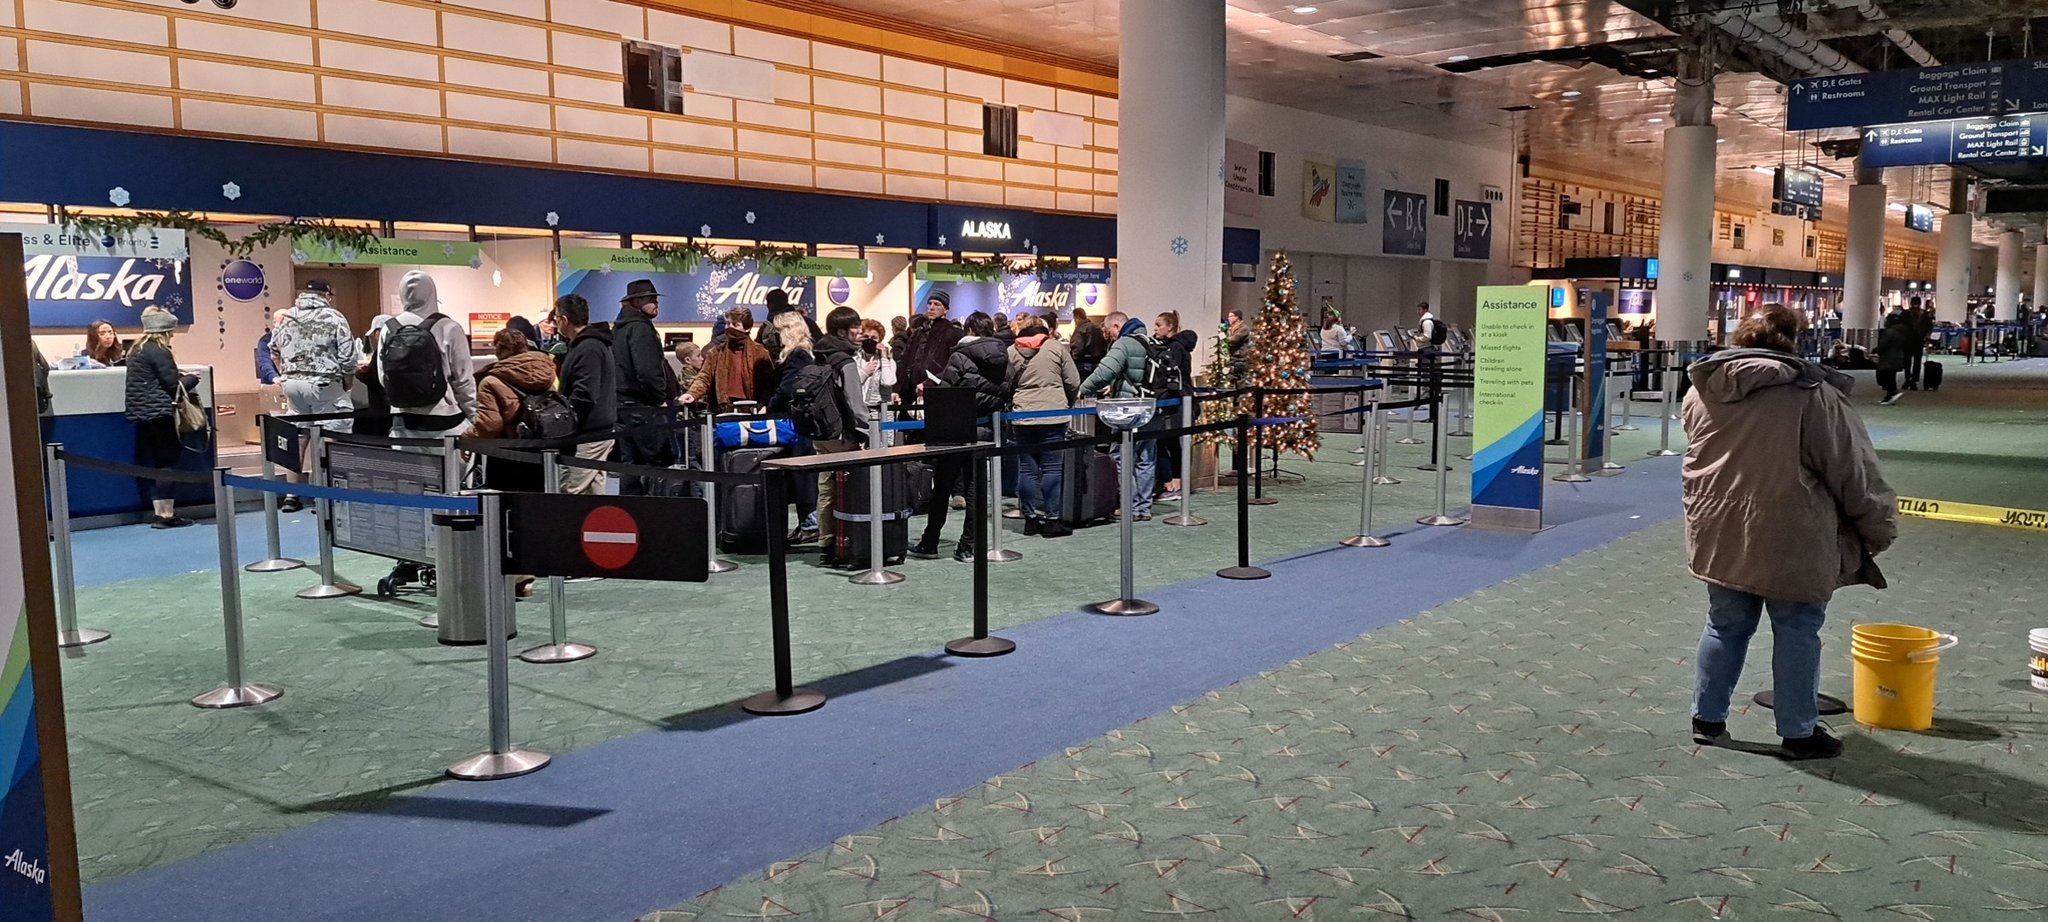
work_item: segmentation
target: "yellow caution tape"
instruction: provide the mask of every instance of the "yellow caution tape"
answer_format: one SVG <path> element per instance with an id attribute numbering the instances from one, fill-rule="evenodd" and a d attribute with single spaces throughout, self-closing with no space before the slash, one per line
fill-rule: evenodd
<path id="1" fill-rule="evenodd" d="M 1899 497 L 1898 502 L 1899 514 L 1946 521 L 2017 528 L 2040 532 L 2048 532 L 2048 512 L 1956 502 Z"/>

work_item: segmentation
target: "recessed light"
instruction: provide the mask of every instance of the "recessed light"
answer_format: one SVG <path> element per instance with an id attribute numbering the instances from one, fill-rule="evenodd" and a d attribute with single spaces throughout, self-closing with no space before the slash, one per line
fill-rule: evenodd
<path id="1" fill-rule="evenodd" d="M 1717 144 L 1723 144 L 1727 143 L 1727 138 L 1718 138 L 1716 141 Z"/>
<path id="2" fill-rule="evenodd" d="M 1255 30 L 1257 34 L 1270 34 L 1271 30 L 1262 28 Z"/>
<path id="3" fill-rule="evenodd" d="M 1318 12 L 1318 8 L 1313 6 L 1300 6 L 1293 8 L 1292 12 L 1297 14 L 1306 15 Z"/>
<path id="4" fill-rule="evenodd" d="M 1572 89 L 1563 91 L 1560 95 L 1564 98 L 1576 98 L 1582 96 L 1582 91 Z"/>
<path id="5" fill-rule="evenodd" d="M 1652 117 L 1647 120 L 1651 124 L 1660 124 L 1665 120 L 1660 117 Z"/>
<path id="6" fill-rule="evenodd" d="M 1307 43 L 1307 40 L 1303 39 L 1294 39 L 1291 43 L 1298 44 L 1303 44 Z"/>
<path id="7" fill-rule="evenodd" d="M 1470 55 L 1459 54 L 1450 56 L 1447 60 L 1450 63 L 1458 63 L 1470 60 Z"/>

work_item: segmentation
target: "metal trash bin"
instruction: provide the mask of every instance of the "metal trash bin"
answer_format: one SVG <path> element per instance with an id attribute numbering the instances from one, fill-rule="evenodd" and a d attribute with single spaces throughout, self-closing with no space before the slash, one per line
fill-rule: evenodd
<path id="1" fill-rule="evenodd" d="M 489 596 L 486 580 L 491 577 L 481 519 L 478 515 L 462 513 L 435 513 L 433 523 L 440 531 L 436 554 L 437 582 L 438 641 L 445 645 L 478 645 L 486 642 L 485 609 Z M 517 636 L 516 610 L 507 610 L 505 618 L 508 639 Z"/>

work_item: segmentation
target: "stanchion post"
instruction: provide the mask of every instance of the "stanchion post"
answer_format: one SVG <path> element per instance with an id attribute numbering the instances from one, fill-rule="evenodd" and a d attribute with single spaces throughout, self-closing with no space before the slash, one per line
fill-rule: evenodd
<path id="1" fill-rule="evenodd" d="M 1612 428 L 1617 432 L 1639 431 L 1632 423 L 1632 408 L 1634 400 L 1633 373 L 1635 368 L 1631 367 L 1623 377 L 1628 381 L 1621 393 L 1621 423 Z M 1635 355 L 1631 365 L 1642 363 L 1647 370 L 1647 355 L 1639 350 Z"/>
<path id="2" fill-rule="evenodd" d="M 1448 464 L 1440 464 L 1436 472 L 1436 511 L 1433 515 L 1423 516 L 1417 520 L 1419 524 L 1434 526 L 1458 526 L 1466 524 L 1468 520 L 1447 514 L 1447 486 Z M 1440 453 L 1445 447 L 1447 436 L 1442 428 L 1438 426 L 1436 435 L 1437 449 Z"/>
<path id="3" fill-rule="evenodd" d="M 1402 438 L 1395 440 L 1395 444 L 1409 445 L 1422 444 L 1422 440 L 1415 436 L 1415 416 L 1417 407 L 1413 404 L 1417 400 L 1420 381 L 1420 353 L 1414 353 L 1408 361 L 1408 383 L 1406 389 L 1408 399 L 1412 405 L 1405 410 L 1406 422 L 1406 432 Z"/>
<path id="4" fill-rule="evenodd" d="M 894 511 L 885 508 L 884 473 L 881 465 L 869 465 L 865 474 L 869 498 L 869 520 L 867 524 L 870 547 L 870 569 L 850 577 L 849 581 L 857 585 L 891 585 L 905 581 L 905 575 L 886 569 L 885 528 L 884 516 Z M 885 448 L 886 402 L 875 406 L 870 415 L 870 448 Z M 845 528 L 848 523 L 840 522 L 836 527 Z"/>
<path id="5" fill-rule="evenodd" d="M 461 579 L 484 594 L 484 605 L 489 750 L 462 760 L 447 768 L 447 774 L 460 780 L 483 781 L 515 777 L 535 772 L 549 764 L 551 757 L 543 752 L 514 747 L 511 742 L 509 691 L 509 653 L 507 613 L 514 603 L 510 576 L 502 572 L 504 556 L 504 523 L 501 511 L 501 497 L 492 491 L 478 494 L 486 572 L 475 574 L 443 574 L 440 580 Z"/>
<path id="6" fill-rule="evenodd" d="M 1598 471 L 1593 472 L 1594 476 L 1612 477 L 1626 468 L 1615 460 L 1612 440 L 1615 429 L 1610 425 L 1604 425 L 1599 428 L 1598 436 L 1601 441 L 1601 450 L 1602 464 Z M 1612 383 L 1614 375 L 1609 374 L 1607 392 L 1608 401 L 1606 418 L 1611 421 L 1614 414 L 1613 408 L 1616 396 Z"/>
<path id="7" fill-rule="evenodd" d="M 339 579 L 335 573 L 333 538 L 333 504 L 331 500 L 320 498 L 315 500 L 315 507 L 320 584 L 298 592 L 297 598 L 313 600 L 344 597 L 361 593 L 361 587 Z M 312 425 L 306 434 L 311 438 L 308 482 L 321 487 L 329 486 L 326 469 L 324 428 Z"/>
<path id="8" fill-rule="evenodd" d="M 1265 496 L 1263 489 L 1263 457 L 1265 445 L 1263 427 L 1255 427 L 1253 435 L 1253 447 L 1250 460 L 1253 489 L 1249 504 L 1262 506 L 1276 504 L 1278 499 Z M 1265 418 L 1266 409 L 1265 390 L 1259 387 L 1254 387 L 1254 419 L 1261 420 Z M 1243 469 L 1239 468 L 1240 476 L 1243 476 Z"/>
<path id="9" fill-rule="evenodd" d="M 282 690 L 273 686 L 246 682 L 244 676 L 244 645 L 237 545 L 235 528 L 233 488 L 225 482 L 230 469 L 216 466 L 212 478 L 219 557 L 226 669 L 226 684 L 191 699 L 193 706 L 209 709 L 237 708 L 262 704 L 282 695 Z"/>
<path id="10" fill-rule="evenodd" d="M 1150 615 L 1160 611 L 1157 605 L 1134 597 L 1134 502 L 1135 427 L 1121 429 L 1119 476 L 1120 515 L 1119 520 L 1120 560 L 1120 593 L 1119 598 L 1087 606 L 1089 611 L 1100 614 L 1124 616 Z"/>
<path id="11" fill-rule="evenodd" d="M 1191 515 L 1189 511 L 1190 497 L 1194 491 L 1192 473 L 1194 467 L 1193 436 L 1184 431 L 1179 438 L 1180 448 L 1180 514 L 1163 518 L 1162 523 L 1169 526 L 1196 527 L 1208 524 L 1207 519 Z M 1194 423 L 1196 399 L 1191 391 L 1180 398 L 1180 417 L 1182 430 L 1192 429 Z"/>
<path id="12" fill-rule="evenodd" d="M 578 661 L 593 656 L 598 651 L 593 645 L 569 641 L 566 617 L 566 587 L 564 577 L 551 575 L 547 578 L 551 634 L 549 643 L 533 647 L 518 655 L 522 661 L 539 664 L 552 664 Z M 559 450 L 550 449 L 543 452 L 541 472 L 544 493 L 560 494 Z"/>
<path id="13" fill-rule="evenodd" d="M 1374 471 L 1369 464 L 1367 469 L 1361 472 L 1360 509 L 1360 521 L 1358 533 L 1339 541 L 1340 545 L 1352 547 L 1384 547 L 1390 544 L 1389 540 L 1373 535 L 1371 525 L 1373 505 Z M 1373 400 L 1369 415 L 1370 427 L 1365 431 L 1376 434 L 1379 426 L 1380 416 L 1379 400 Z M 1376 455 L 1368 449 L 1367 460 L 1372 459 Z"/>
<path id="14" fill-rule="evenodd" d="M 76 589 L 68 490 L 68 469 L 62 455 L 62 443 L 51 443 L 44 446 L 45 467 L 50 496 L 50 522 L 55 590 L 59 625 L 58 644 L 60 648 L 80 647 L 104 641 L 112 636 L 106 630 L 78 628 L 77 620 Z"/>
<path id="15" fill-rule="evenodd" d="M 1468 423 L 1470 417 L 1473 397 L 1469 387 L 1453 384 L 1451 390 L 1451 400 L 1454 428 L 1449 434 L 1452 438 L 1462 438 L 1472 436 Z M 1454 371 L 1463 370 L 1463 366 L 1468 363 L 1469 357 L 1459 354 L 1453 354 Z"/>
<path id="16" fill-rule="evenodd" d="M 1395 485 L 1403 482 L 1399 479 L 1391 476 L 1387 473 L 1387 446 L 1391 440 L 1391 421 L 1382 414 L 1379 418 L 1380 430 L 1373 436 L 1371 457 L 1373 461 L 1371 467 L 1373 483 L 1379 486 Z"/>
<path id="17" fill-rule="evenodd" d="M 988 554 L 978 554 L 972 562 L 972 635 L 946 643 L 945 648 L 951 655 L 974 658 L 983 658 L 1003 655 L 1015 651 L 1015 643 L 1007 639 L 990 635 L 988 623 L 988 566 L 991 561 Z M 976 457 L 969 463 L 974 472 L 972 491 L 977 503 L 986 503 L 986 507 L 973 510 L 972 538 L 978 545 L 985 540 L 984 531 L 1000 527 L 992 513 L 1001 506 L 995 498 L 999 492 L 999 486 L 985 481 L 993 481 L 991 473 L 999 470 L 1000 456 L 991 454 L 992 463 Z"/>
<path id="18" fill-rule="evenodd" d="M 243 569 L 247 572 L 260 573 L 288 571 L 305 567 L 304 561 L 293 558 L 286 558 L 282 556 L 278 500 L 276 492 L 265 490 L 262 494 L 266 552 L 265 559 L 246 565 Z M 262 475 L 266 481 L 276 480 L 276 465 L 266 456 L 262 464 Z M 265 416 L 265 437 L 268 441 L 267 428 L 272 417 Z"/>
<path id="19" fill-rule="evenodd" d="M 798 688 L 793 684 L 787 577 L 787 536 L 780 527 L 769 528 L 768 541 L 768 558 L 772 647 L 775 689 L 741 700 L 741 708 L 750 713 L 767 716 L 785 716 L 805 713 L 821 708 L 827 698 L 814 690 Z M 782 472 L 764 469 L 761 474 L 763 505 L 764 510 L 783 510 L 787 504 L 785 476 Z"/>
<path id="20" fill-rule="evenodd" d="M 976 544 L 981 550 L 980 555 L 995 563 L 1013 562 L 1022 558 L 1021 552 L 1002 548 L 1001 505 L 1001 456 L 992 452 L 983 465 L 989 468 L 984 478 L 987 504 L 983 517 L 989 520 L 987 542 Z M 1000 448 L 1004 443 L 1004 429 L 1005 415 L 1001 410 L 991 414 L 991 432 L 994 445 Z"/>
<path id="21" fill-rule="evenodd" d="M 1660 428 L 1660 447 L 1647 453 L 1648 457 L 1671 457 L 1682 453 L 1670 449 L 1671 402 L 1674 389 L 1673 378 L 1667 358 L 1665 367 L 1660 374 L 1660 381 L 1662 388 L 1659 404 Z"/>
<path id="22" fill-rule="evenodd" d="M 1237 565 L 1217 571 L 1219 577 L 1238 580 L 1254 580 L 1271 577 L 1270 571 L 1250 565 L 1249 524 L 1249 507 L 1251 503 L 1247 465 L 1248 447 L 1251 441 L 1251 427 L 1249 418 L 1240 413 L 1239 417 L 1233 454 L 1237 485 Z"/>
<path id="23" fill-rule="evenodd" d="M 718 523 L 718 485 L 706 479 L 703 483 L 704 495 L 707 503 L 706 536 L 707 571 L 712 574 L 732 572 L 739 568 L 738 563 L 720 558 L 717 553 Z M 701 464 L 706 473 L 716 471 L 715 437 L 716 433 L 716 414 L 707 408 L 704 414 L 699 447 Z"/>
<path id="24" fill-rule="evenodd" d="M 1581 472 L 1583 461 L 1581 450 L 1582 435 L 1588 415 L 1582 407 L 1576 406 L 1580 388 L 1568 385 L 1565 406 L 1563 411 L 1567 432 L 1567 454 L 1565 471 L 1552 479 L 1557 482 L 1576 483 L 1589 482 L 1591 478 Z"/>

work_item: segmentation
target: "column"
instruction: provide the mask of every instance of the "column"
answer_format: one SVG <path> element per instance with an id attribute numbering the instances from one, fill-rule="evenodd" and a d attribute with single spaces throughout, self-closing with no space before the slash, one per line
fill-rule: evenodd
<path id="1" fill-rule="evenodd" d="M 1881 325 L 1879 302 L 1882 295 L 1882 272 L 1887 196 L 1880 169 L 1863 167 L 1859 161 L 1856 171 L 1856 184 L 1850 188 L 1848 202 L 1848 230 L 1841 310 L 1845 332 L 1875 330 Z"/>
<path id="2" fill-rule="evenodd" d="M 2048 302 L 2048 243 L 2035 247 L 2035 268 L 2032 305 L 2031 309 L 2038 313 Z"/>
<path id="3" fill-rule="evenodd" d="M 2023 245 L 2022 233 L 2018 230 L 2007 229 L 1998 238 L 1994 300 L 1995 318 L 2008 322 L 2015 317 L 2019 299 L 2022 273 L 2021 264 Z"/>
<path id="4" fill-rule="evenodd" d="M 1711 121 L 1712 80 L 1680 81 L 1673 107 L 1674 126 L 1663 133 L 1665 166 L 1659 247 L 1659 281 L 1655 308 L 1657 339 L 1682 343 L 1707 339 L 1712 292 L 1711 269 L 1718 131 Z M 1696 55 L 1687 54 L 1686 59 L 1699 68 Z"/>
<path id="5" fill-rule="evenodd" d="M 1967 322 L 1970 275 L 1972 220 L 1969 209 L 1967 181 L 1959 177 L 1952 182 L 1948 214 L 1943 217 L 1941 228 L 1941 246 L 1937 271 L 1935 299 L 1937 320 L 1962 324 Z"/>
<path id="6" fill-rule="evenodd" d="M 1118 308 L 1150 325 L 1160 310 L 1179 310 L 1183 328 L 1196 331 L 1206 354 L 1221 318 L 1222 171 L 1224 139 L 1225 0 L 1121 0 L 1121 22 L 1119 78 L 1119 163 L 1116 288 Z"/>

